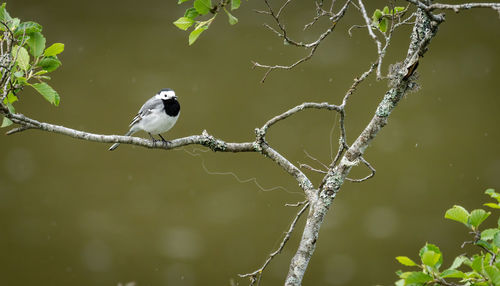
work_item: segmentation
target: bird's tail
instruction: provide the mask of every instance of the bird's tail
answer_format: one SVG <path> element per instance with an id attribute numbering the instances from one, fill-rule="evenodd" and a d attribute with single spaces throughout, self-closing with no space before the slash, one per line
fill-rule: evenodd
<path id="1" fill-rule="evenodd" d="M 116 149 L 120 144 L 121 143 L 116 143 L 112 145 L 109 149 L 109 151 L 112 151 Z M 133 134 L 137 132 L 138 131 L 136 131 L 131 130 L 127 132 L 124 136 L 131 136 Z"/>

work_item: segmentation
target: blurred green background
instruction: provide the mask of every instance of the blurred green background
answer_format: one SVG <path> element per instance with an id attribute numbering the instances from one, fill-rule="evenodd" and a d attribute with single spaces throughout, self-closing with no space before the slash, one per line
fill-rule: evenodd
<path id="1" fill-rule="evenodd" d="M 1 285 L 111 285 L 133 281 L 140 285 L 210 285 L 249 284 L 236 275 L 257 270 L 271 251 L 278 246 L 296 210 L 283 204 L 304 200 L 295 180 L 271 161 L 257 154 L 231 154 L 206 152 L 198 146 L 167 152 L 123 145 L 113 153 L 108 151 L 109 144 L 93 143 L 38 131 L 28 131 L 11 136 L 0 135 L 0 275 Z M 264 85 L 259 82 L 265 71 L 251 68 L 251 61 L 272 64 L 289 64 L 306 54 L 304 50 L 285 45 L 261 24 L 272 22 L 270 18 L 251 11 L 264 8 L 262 1 L 242 1 L 242 7 L 234 13 L 240 22 L 232 28 L 222 13 L 192 47 L 187 46 L 187 34 L 171 24 L 188 8 L 173 1 L 95 1 L 17 0 L 7 2 L 10 15 L 42 23 L 48 45 L 58 41 L 66 44 L 61 66 L 50 83 L 61 95 L 61 105 L 56 109 L 34 92 L 26 88 L 15 110 L 37 119 L 95 133 L 122 134 L 141 105 L 161 88 L 174 88 L 182 104 L 181 118 L 166 138 L 200 134 L 203 129 L 220 138 L 235 142 L 254 140 L 253 129 L 265 123 L 269 118 L 305 101 L 339 103 L 355 77 L 362 73 L 376 57 L 375 46 L 364 30 L 355 30 L 351 39 L 346 32 L 351 25 L 364 23 L 357 11 L 352 8 L 311 60 L 290 71 L 273 71 Z M 404 98 L 365 155 L 378 171 L 374 178 L 361 184 L 346 183 L 337 197 L 321 231 L 318 246 L 305 276 L 304 285 L 391 285 L 396 279 L 394 271 L 401 268 L 393 257 L 400 255 L 417 256 L 417 250 L 427 241 L 438 245 L 444 253 L 444 265 L 450 265 L 452 256 L 472 250 L 458 248 L 469 237 L 464 226 L 443 219 L 445 210 L 457 203 L 471 210 L 489 199 L 482 193 L 489 187 L 500 189 L 499 113 L 500 35 L 498 14 L 488 10 L 477 10 L 448 15 L 419 66 L 421 90 Z M 305 111 L 272 127 L 267 141 L 292 162 L 313 163 L 305 156 L 304 150 L 328 164 L 339 137 L 335 114 L 325 111 Z M 369 78 L 348 104 L 346 124 L 350 143 L 368 122 L 388 85 Z M 314 3 L 296 1 L 286 11 L 284 20 L 296 39 L 313 40 L 328 23 L 321 22 L 309 32 L 301 29 L 314 16 Z M 283 253 L 275 259 L 263 276 L 263 285 L 282 285 L 302 231 L 303 219 Z M 383 68 L 405 57 L 410 27 L 397 31 Z M 385 1 L 367 1 L 369 12 L 386 5 Z M 369 172 L 360 166 L 350 174 L 363 177 Z M 322 177 L 308 173 L 316 184 Z"/>

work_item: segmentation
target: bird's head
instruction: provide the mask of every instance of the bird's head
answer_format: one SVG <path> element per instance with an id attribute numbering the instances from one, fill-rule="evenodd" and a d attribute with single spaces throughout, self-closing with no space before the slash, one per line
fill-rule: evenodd
<path id="1" fill-rule="evenodd" d="M 177 97 L 175 93 L 172 89 L 166 88 L 161 90 L 157 93 L 156 97 L 163 100 L 176 99 L 177 99 Z"/>

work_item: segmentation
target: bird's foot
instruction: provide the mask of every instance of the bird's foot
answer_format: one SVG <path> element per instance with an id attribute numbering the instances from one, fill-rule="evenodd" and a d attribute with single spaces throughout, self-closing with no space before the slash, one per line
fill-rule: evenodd
<path id="1" fill-rule="evenodd" d="M 172 141 L 166 140 L 159 134 L 158 134 L 162 141 L 166 144 L 170 144 L 171 142 Z"/>

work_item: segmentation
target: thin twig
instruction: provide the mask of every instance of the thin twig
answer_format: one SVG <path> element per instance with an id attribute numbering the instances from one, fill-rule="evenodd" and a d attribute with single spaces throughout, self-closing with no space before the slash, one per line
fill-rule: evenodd
<path id="1" fill-rule="evenodd" d="M 253 272 L 244 274 L 239 274 L 239 276 L 243 278 L 248 276 L 252 284 L 256 281 L 260 281 L 260 277 L 262 276 L 263 272 L 268 265 L 276 255 L 280 254 L 290 237 L 299 219 L 304 212 L 309 206 L 310 202 L 306 202 L 304 206 L 299 210 L 291 224 L 282 241 L 279 246 L 275 251 L 270 254 L 262 266 L 258 269 Z"/>

